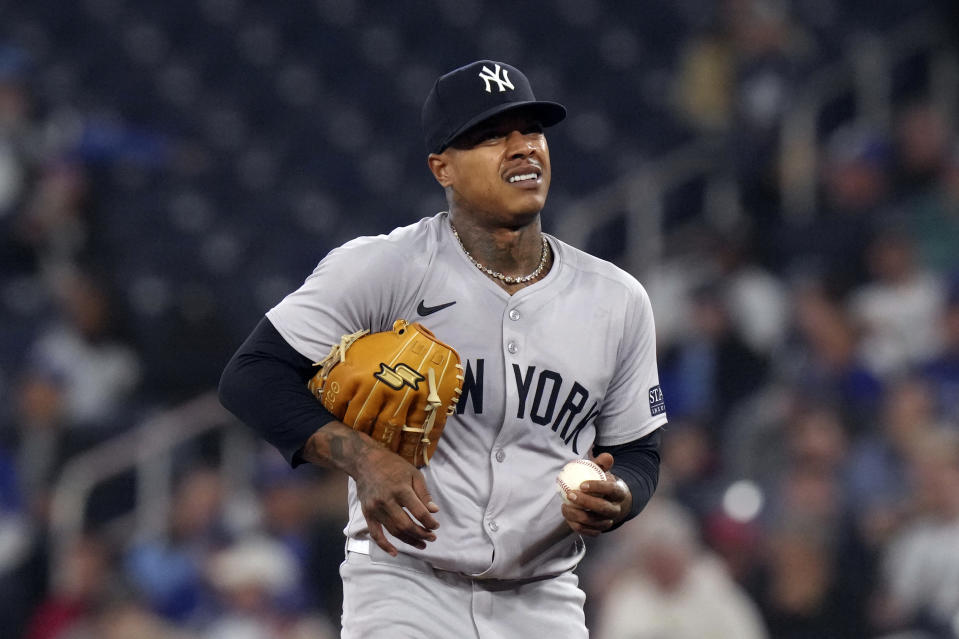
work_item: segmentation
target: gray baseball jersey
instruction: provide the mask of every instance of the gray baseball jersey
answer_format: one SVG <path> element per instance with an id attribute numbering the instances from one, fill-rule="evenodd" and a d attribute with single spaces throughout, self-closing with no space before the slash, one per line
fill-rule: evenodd
<path id="1" fill-rule="evenodd" d="M 390 538 L 400 551 L 424 559 L 436 568 L 482 578 L 519 579 L 559 574 L 577 565 L 585 549 L 582 540 L 564 521 L 554 479 L 567 460 L 587 456 L 593 444 L 616 445 L 647 435 L 667 421 L 658 379 L 653 318 L 646 291 L 634 278 L 617 267 L 548 236 L 555 262 L 545 278 L 510 295 L 471 264 L 451 232 L 448 213 L 441 213 L 383 236 L 358 238 L 328 253 L 304 284 L 267 313 L 268 319 L 295 350 L 318 362 L 343 335 L 365 327 L 375 332 L 389 330 L 397 317 L 420 322 L 460 352 L 465 370 L 464 387 L 456 414 L 450 417 L 430 465 L 422 469 L 432 496 L 439 508 L 437 539 L 421 551 Z M 348 537 L 365 540 L 368 530 L 351 479 Z"/>

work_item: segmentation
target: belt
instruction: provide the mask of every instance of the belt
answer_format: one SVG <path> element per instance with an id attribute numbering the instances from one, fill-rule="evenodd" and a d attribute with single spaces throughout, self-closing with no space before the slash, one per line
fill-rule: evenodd
<path id="1" fill-rule="evenodd" d="M 483 589 L 493 591 L 512 589 L 527 584 L 553 578 L 558 575 L 549 575 L 527 578 L 515 579 L 481 578 L 463 573 L 444 570 L 434 567 L 426 561 L 400 552 L 396 558 L 377 548 L 371 552 L 371 540 L 361 540 L 347 537 L 346 551 L 373 557 L 375 560 L 400 566 L 447 580 L 451 579 L 462 580 L 472 583 Z"/>

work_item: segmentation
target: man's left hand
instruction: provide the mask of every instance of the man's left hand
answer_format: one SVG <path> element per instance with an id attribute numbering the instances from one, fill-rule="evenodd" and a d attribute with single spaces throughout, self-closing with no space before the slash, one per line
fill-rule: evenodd
<path id="1" fill-rule="evenodd" d="M 602 453 L 593 460 L 608 474 L 605 481 L 584 481 L 579 490 L 573 491 L 570 496 L 571 503 L 562 505 L 562 513 L 570 527 L 576 532 L 584 536 L 595 537 L 609 530 L 626 517 L 631 510 L 632 496 L 626 484 L 610 472 L 614 462 L 613 456 L 608 453 Z"/>

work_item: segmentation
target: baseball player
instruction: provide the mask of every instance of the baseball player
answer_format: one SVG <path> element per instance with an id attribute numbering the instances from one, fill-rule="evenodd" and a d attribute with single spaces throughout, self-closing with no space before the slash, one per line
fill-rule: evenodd
<path id="1" fill-rule="evenodd" d="M 585 638 L 584 596 L 573 570 L 584 554 L 583 535 L 595 536 L 615 528 L 638 513 L 650 499 L 658 481 L 660 428 L 667 420 L 658 380 L 653 319 L 646 290 L 629 274 L 541 232 L 541 217 L 551 180 L 550 156 L 544 130 L 565 118 L 563 105 L 536 99 L 524 73 L 507 63 L 481 60 L 454 70 L 436 80 L 422 110 L 429 169 L 446 194 L 448 210 L 380 236 L 357 238 L 328 253 L 301 287 L 272 308 L 228 364 L 220 384 L 221 402 L 284 454 L 291 464 L 315 463 L 350 475 L 342 625 L 344 638 L 497 638 L 531 636 Z M 429 465 L 419 468 L 329 414 L 304 386 L 318 363 L 343 336 L 359 330 L 388 331 L 398 317 L 418 322 L 460 353 L 463 369 L 462 393 Z M 610 473 L 608 480 L 586 482 L 567 506 L 555 491 L 554 479 L 567 460 L 592 457 Z"/>

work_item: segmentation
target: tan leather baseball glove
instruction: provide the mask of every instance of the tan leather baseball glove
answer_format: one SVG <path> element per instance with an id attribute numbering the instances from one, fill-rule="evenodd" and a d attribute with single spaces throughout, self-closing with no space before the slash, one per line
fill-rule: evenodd
<path id="1" fill-rule="evenodd" d="M 366 330 L 343 336 L 324 359 L 316 364 L 321 369 L 308 383 L 309 389 L 336 418 L 352 428 L 367 434 L 417 467 L 427 465 L 435 452 L 449 415 L 453 414 L 462 389 L 463 373 L 460 357 L 455 349 L 439 340 L 421 324 L 397 319 L 391 331 L 370 333 Z"/>

